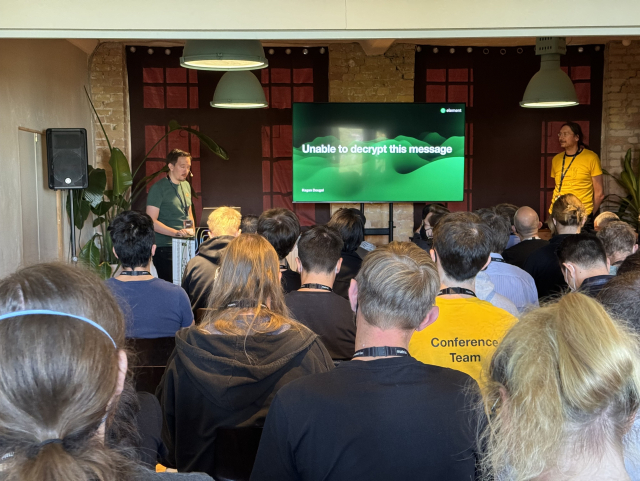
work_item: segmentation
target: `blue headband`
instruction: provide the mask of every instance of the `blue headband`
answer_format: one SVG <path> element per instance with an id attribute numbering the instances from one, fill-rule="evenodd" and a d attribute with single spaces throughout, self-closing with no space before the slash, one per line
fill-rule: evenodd
<path id="1" fill-rule="evenodd" d="M 116 348 L 118 347 L 110 334 L 101 326 L 95 322 L 87 318 L 67 313 L 50 310 L 37 309 L 35 310 L 27 310 L 11 312 L 0 316 L 0 321 L 11 318 L 32 315 L 51 315 L 62 316 L 76 319 L 86 323 L 101 331 L 105 335 L 106 335 Z"/>

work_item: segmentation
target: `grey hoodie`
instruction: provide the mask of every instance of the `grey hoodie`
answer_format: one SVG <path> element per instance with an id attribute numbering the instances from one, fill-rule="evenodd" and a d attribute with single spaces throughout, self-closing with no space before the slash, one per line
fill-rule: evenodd
<path id="1" fill-rule="evenodd" d="M 277 334 L 229 335 L 208 333 L 194 326 L 179 331 L 176 335 L 176 347 L 169 361 L 161 383 L 156 393 L 163 409 L 163 439 L 170 453 L 167 462 L 183 472 L 200 471 L 213 474 L 213 450 L 217 427 L 262 426 L 269 407 L 278 389 L 292 380 L 310 374 L 328 371 L 334 367 L 330 356 L 316 334 L 300 324 Z"/>

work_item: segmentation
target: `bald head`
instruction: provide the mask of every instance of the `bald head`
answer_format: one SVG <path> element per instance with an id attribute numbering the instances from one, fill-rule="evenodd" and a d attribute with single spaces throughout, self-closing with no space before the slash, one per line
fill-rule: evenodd
<path id="1" fill-rule="evenodd" d="M 523 206 L 517 210 L 514 219 L 514 226 L 517 234 L 523 238 L 529 238 L 537 234 L 540 227 L 539 217 L 535 210 L 527 206 Z"/>

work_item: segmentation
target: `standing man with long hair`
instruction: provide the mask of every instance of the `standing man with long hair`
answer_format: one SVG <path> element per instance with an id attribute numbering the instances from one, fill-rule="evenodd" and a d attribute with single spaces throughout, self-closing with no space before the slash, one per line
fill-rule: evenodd
<path id="1" fill-rule="evenodd" d="M 597 154 L 588 148 L 584 141 L 584 135 L 580 125 L 574 122 L 565 122 L 558 133 L 559 143 L 563 150 L 552 159 L 551 175 L 555 180 L 555 187 L 552 205 L 559 196 L 570 193 L 575 195 L 584 206 L 587 219 L 586 228 L 593 228 L 593 220 L 599 209 L 604 196 L 601 162 Z"/>

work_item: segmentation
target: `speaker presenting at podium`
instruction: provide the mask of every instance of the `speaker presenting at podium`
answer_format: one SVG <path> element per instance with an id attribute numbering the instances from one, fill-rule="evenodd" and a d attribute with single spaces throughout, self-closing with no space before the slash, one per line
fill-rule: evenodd
<path id="1" fill-rule="evenodd" d="M 190 184 L 186 180 L 190 174 L 191 162 L 191 154 L 175 148 L 168 155 L 166 160 L 169 170 L 167 177 L 160 180 L 151 187 L 148 194 L 146 213 L 154 220 L 156 251 L 153 261 L 157 271 L 158 277 L 169 282 L 173 282 L 172 263 L 172 239 L 176 237 L 181 238 L 194 236 L 194 220 L 191 207 L 192 203 Z"/>

